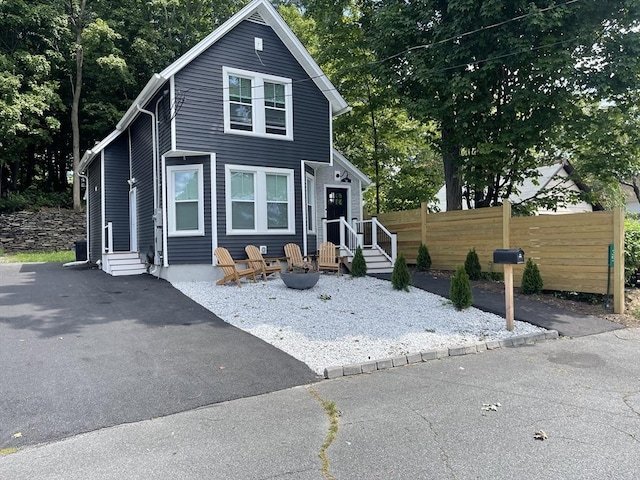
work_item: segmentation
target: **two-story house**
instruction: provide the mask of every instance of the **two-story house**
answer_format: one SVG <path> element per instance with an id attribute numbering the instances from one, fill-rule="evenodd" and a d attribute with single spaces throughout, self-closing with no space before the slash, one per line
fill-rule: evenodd
<path id="1" fill-rule="evenodd" d="M 235 259 L 245 258 L 244 247 L 249 244 L 263 247 L 267 257 L 282 257 L 285 243 L 297 242 L 305 253 L 313 254 L 321 241 L 329 240 L 345 248 L 345 255 L 351 254 L 362 217 L 362 190 L 372 182 L 332 147 L 332 118 L 349 111 L 349 106 L 268 1 L 254 0 L 167 68 L 152 77 L 111 134 L 83 155 L 80 171 L 87 179 L 87 203 L 88 259 L 112 274 L 150 273 L 169 280 L 219 278 L 213 252 L 218 245 L 227 248 Z"/>

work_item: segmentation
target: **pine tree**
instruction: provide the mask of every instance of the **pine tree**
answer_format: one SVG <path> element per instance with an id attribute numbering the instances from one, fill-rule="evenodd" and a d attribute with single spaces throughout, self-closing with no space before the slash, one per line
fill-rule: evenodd
<path id="1" fill-rule="evenodd" d="M 408 268 L 405 258 L 403 254 L 399 254 L 394 264 L 394 267 L 391 279 L 392 285 L 395 290 L 400 290 L 409 291 L 409 286 L 411 283 L 411 275 Z"/>
<path id="2" fill-rule="evenodd" d="M 366 261 L 363 254 L 362 250 L 360 246 L 358 246 L 352 261 L 351 268 L 351 275 L 354 277 L 361 277 L 365 276 L 367 272 L 367 268 Z"/>
<path id="3" fill-rule="evenodd" d="M 521 286 L 521 292 L 527 294 L 537 294 L 542 292 L 543 286 L 543 281 L 537 264 L 530 258 L 527 260 L 523 274 Z"/>
<path id="4" fill-rule="evenodd" d="M 465 260 L 464 267 L 468 276 L 470 280 L 480 280 L 482 273 L 482 271 L 478 255 L 474 247 L 473 249 L 469 251 Z"/>
<path id="5" fill-rule="evenodd" d="M 417 260 L 416 261 L 418 271 L 428 271 L 431 267 L 431 258 L 426 245 L 421 243 L 418 250 Z"/>
<path id="6" fill-rule="evenodd" d="M 464 266 L 460 265 L 457 269 L 455 274 L 451 280 L 450 293 L 450 299 L 457 310 L 462 310 L 470 307 L 473 303 L 473 297 L 468 275 Z"/>

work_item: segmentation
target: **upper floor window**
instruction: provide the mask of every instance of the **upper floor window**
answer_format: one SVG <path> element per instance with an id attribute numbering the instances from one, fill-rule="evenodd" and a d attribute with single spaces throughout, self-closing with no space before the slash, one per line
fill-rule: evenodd
<path id="1" fill-rule="evenodd" d="M 292 84 L 290 79 L 223 67 L 224 107 L 224 132 L 254 135 L 292 140 L 293 134 Z"/>

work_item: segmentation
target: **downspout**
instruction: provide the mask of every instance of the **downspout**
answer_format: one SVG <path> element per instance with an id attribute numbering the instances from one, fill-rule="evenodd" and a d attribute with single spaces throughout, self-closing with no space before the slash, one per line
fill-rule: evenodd
<path id="1" fill-rule="evenodd" d="M 153 171 L 153 188 L 154 210 L 153 218 L 154 222 L 154 265 L 160 265 L 160 258 L 157 247 L 158 243 L 156 239 L 158 228 L 162 228 L 162 223 L 158 213 L 157 182 L 158 184 L 157 171 L 158 165 L 157 154 L 157 143 L 156 120 L 156 116 L 153 112 L 143 109 L 136 103 L 136 108 L 138 112 L 147 114 L 151 117 L 152 143 Z"/>

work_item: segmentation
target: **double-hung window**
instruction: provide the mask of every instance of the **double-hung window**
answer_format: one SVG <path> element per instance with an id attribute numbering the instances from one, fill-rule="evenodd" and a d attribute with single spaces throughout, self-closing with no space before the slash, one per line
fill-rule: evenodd
<path id="1" fill-rule="evenodd" d="M 168 213 L 168 235 L 173 236 L 193 236 L 204 235 L 204 202 L 203 179 L 203 165 L 186 165 L 182 166 L 167 166 Z"/>
<path id="2" fill-rule="evenodd" d="M 294 189 L 294 181 L 293 170 L 285 169 L 234 165 L 225 165 L 227 234 L 288 234 L 295 233 Z"/>
<path id="3" fill-rule="evenodd" d="M 241 70 L 223 67 L 224 129 L 226 133 L 233 133 L 293 140 L 293 119 L 292 84 L 290 79 Z"/>

